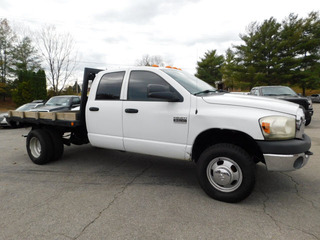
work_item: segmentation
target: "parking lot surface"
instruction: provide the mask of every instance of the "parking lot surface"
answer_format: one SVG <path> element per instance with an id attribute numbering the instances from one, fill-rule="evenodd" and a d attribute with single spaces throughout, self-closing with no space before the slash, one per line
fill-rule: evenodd
<path id="1" fill-rule="evenodd" d="M 194 163 L 94 148 L 89 145 L 65 147 L 64 157 L 60 160 L 43 166 L 34 165 L 28 158 L 25 147 L 25 138 L 20 136 L 28 133 L 29 129 L 0 129 L 0 239 L 302 239 L 306 240 L 320 239 L 320 104 L 314 104 L 315 115 L 305 132 L 312 138 L 312 146 L 311 150 L 314 154 L 308 164 L 302 169 L 292 172 L 267 172 L 263 164 L 258 164 L 256 168 L 257 183 L 253 192 L 248 198 L 238 204 L 228 204 L 211 199 L 202 190 L 197 183 Z"/>

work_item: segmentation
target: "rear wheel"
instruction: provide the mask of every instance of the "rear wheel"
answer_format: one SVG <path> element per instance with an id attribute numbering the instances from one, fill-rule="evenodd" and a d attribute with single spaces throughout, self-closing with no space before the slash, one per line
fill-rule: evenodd
<path id="1" fill-rule="evenodd" d="M 52 141 L 54 151 L 53 155 L 53 159 L 51 160 L 57 160 L 61 158 L 63 154 L 64 150 L 64 146 L 62 138 L 62 136 L 57 132 L 53 129 L 46 129 L 47 133 L 49 134 Z"/>
<path id="2" fill-rule="evenodd" d="M 26 146 L 28 154 L 31 160 L 36 164 L 40 165 L 45 164 L 53 160 L 53 152 L 54 154 L 53 144 L 50 136 L 47 132 L 47 131 L 40 129 L 34 129 L 36 130 L 31 130 L 28 135 L 27 138 Z"/>
<path id="3" fill-rule="evenodd" d="M 197 175 L 201 186 L 208 195 L 214 199 L 226 202 L 238 202 L 246 198 L 252 192 L 255 182 L 255 174 L 254 163 L 251 159 L 248 153 L 238 146 L 231 144 L 217 144 L 210 147 L 202 153 L 197 163 Z"/>

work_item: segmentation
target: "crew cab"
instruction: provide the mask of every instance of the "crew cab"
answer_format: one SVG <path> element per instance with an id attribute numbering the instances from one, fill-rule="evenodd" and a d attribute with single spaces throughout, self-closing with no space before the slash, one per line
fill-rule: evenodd
<path id="1" fill-rule="evenodd" d="M 274 99 L 268 99 L 252 96 L 221 93 L 207 83 L 180 69 L 152 67 L 133 67 L 114 70 L 85 69 L 80 108 L 79 112 L 44 112 L 23 113 L 9 112 L 9 121 L 21 121 L 33 127 L 27 137 L 27 151 L 30 158 L 35 164 L 43 164 L 61 157 L 63 153 L 63 145 L 90 143 L 92 146 L 195 162 L 199 182 L 204 191 L 214 199 L 227 202 L 239 202 L 251 194 L 255 184 L 255 164 L 262 161 L 270 171 L 290 171 L 302 168 L 308 161 L 310 155 L 311 139 L 304 133 L 305 119 L 303 110 L 296 104 Z M 93 80 L 88 98 L 87 96 L 88 84 Z"/>

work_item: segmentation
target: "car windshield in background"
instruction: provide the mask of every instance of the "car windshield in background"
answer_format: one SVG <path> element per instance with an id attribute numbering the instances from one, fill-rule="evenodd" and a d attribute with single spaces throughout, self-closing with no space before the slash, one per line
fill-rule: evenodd
<path id="1" fill-rule="evenodd" d="M 192 94 L 198 94 L 202 93 L 204 94 L 212 92 L 216 92 L 216 89 L 207 83 L 191 74 L 188 73 L 184 71 L 180 71 L 172 69 L 160 69 L 167 74 L 181 85 L 188 91 Z"/>
<path id="2" fill-rule="evenodd" d="M 274 87 L 265 87 L 261 89 L 263 97 L 264 96 L 296 96 L 294 97 L 298 96 L 291 88 L 287 87 L 282 87 L 276 86 Z"/>
<path id="3" fill-rule="evenodd" d="M 67 106 L 69 105 L 70 97 L 54 97 L 52 98 L 44 105 L 49 106 Z"/>

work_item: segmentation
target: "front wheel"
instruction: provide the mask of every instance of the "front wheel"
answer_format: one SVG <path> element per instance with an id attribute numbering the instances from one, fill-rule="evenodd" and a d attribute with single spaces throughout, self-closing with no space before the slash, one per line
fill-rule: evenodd
<path id="1" fill-rule="evenodd" d="M 305 126 L 308 126 L 311 122 L 311 116 L 308 120 L 307 118 L 306 121 Z"/>
<path id="2" fill-rule="evenodd" d="M 214 199 L 226 202 L 239 202 L 249 196 L 253 189 L 255 182 L 255 174 L 254 163 L 251 159 L 248 153 L 238 146 L 231 144 L 216 144 L 206 149 L 201 155 L 197 163 L 197 174 L 200 185 L 207 194 Z"/>

